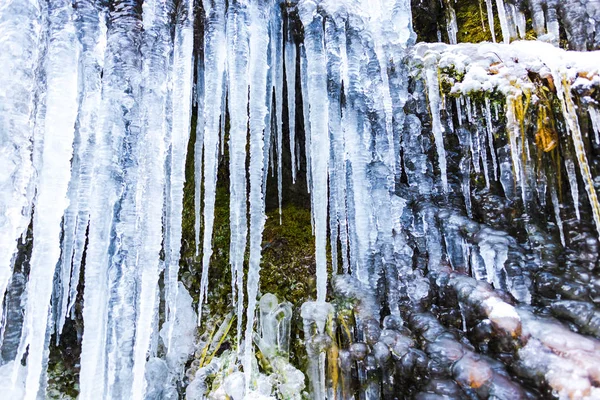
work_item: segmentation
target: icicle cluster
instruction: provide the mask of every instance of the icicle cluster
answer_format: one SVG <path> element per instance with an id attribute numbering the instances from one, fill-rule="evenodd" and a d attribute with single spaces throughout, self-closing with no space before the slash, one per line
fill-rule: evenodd
<path id="1" fill-rule="evenodd" d="M 398 393 L 427 399 L 429 395 L 523 398 L 555 392 L 566 398 L 598 397 L 598 340 L 579 334 L 599 335 L 600 284 L 596 281 L 600 230 L 600 203 L 598 198 L 600 135 L 600 58 L 597 53 L 567 52 L 544 42 L 508 42 L 525 35 L 528 14 L 539 39 L 559 45 L 561 20 L 570 47 L 577 50 L 598 48 L 598 1 L 485 1 L 488 17 L 497 11 L 505 44 L 456 45 L 459 28 L 454 0 L 444 1 L 450 44 L 415 44 L 409 0 L 301 0 L 291 3 L 280 0 L 113 0 L 6 0 L 0 7 L 0 290 L 4 302 L 0 332 L 0 385 L 8 397 L 32 399 L 45 396 L 51 337 L 59 341 L 64 327 L 82 316 L 80 398 L 168 398 L 180 395 L 184 367 L 191 354 L 199 355 L 188 370 L 188 399 L 203 398 L 210 378 L 219 394 L 240 398 L 298 397 L 307 386 L 315 399 L 350 398 L 357 390 L 365 399 L 392 398 Z M 268 170 L 276 174 L 280 224 L 282 220 L 284 143 L 289 142 L 292 183 L 305 171 L 316 250 L 316 298 L 301 307 L 308 362 L 309 385 L 289 361 L 292 306 L 268 294 L 258 301 Z M 197 329 L 206 321 L 219 166 L 228 155 L 232 309 L 219 330 L 198 349 Z M 179 281 L 186 167 L 193 158 L 196 256 L 201 267 L 197 312 L 190 294 Z M 235 349 L 215 356 L 236 318 Z M 257 349 L 274 372 L 275 379 L 259 372 Z M 509 372 L 495 358 L 516 365 Z M 569 322 L 571 331 L 547 314 Z M 530 305 L 546 306 L 543 316 Z M 494 40 L 494 18 L 488 18 Z M 516 376 L 532 383 L 527 389 Z"/>

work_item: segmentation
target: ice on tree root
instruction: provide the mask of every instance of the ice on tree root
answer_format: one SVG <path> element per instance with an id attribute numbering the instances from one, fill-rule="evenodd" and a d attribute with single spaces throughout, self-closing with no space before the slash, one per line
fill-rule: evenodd
<path id="1" fill-rule="evenodd" d="M 595 398 L 599 392 L 598 384 L 600 373 L 597 360 L 600 355 L 600 341 L 573 332 L 557 321 L 547 317 L 537 316 L 527 308 L 513 306 L 487 284 L 459 274 L 440 272 L 435 279 L 441 285 L 453 291 L 466 312 L 466 316 L 470 325 L 490 323 L 494 335 L 498 335 L 504 352 L 513 352 L 513 370 L 518 374 L 532 381 L 542 390 L 547 386 L 560 396 L 571 398 Z"/>

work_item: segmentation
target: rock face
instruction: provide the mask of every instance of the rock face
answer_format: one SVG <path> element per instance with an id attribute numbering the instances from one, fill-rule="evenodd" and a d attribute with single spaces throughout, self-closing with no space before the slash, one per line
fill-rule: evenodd
<path id="1" fill-rule="evenodd" d="M 0 332 L 0 387 L 9 388 L 12 397 L 30 399 L 79 393 L 79 398 L 300 399 L 492 398 L 521 399 L 548 397 L 591 399 L 600 397 L 600 274 L 598 268 L 600 225 L 600 54 L 600 3 L 595 0 L 376 1 L 340 0 L 179 0 L 7 0 L 0 8 L 0 83 L 0 236 L 0 293 L 4 299 Z M 296 204 L 310 203 L 310 213 L 292 212 L 284 206 L 297 191 L 307 192 Z M 274 219 L 292 228 L 283 239 L 271 225 Z M 303 250 L 302 255 L 289 255 L 289 246 Z"/>

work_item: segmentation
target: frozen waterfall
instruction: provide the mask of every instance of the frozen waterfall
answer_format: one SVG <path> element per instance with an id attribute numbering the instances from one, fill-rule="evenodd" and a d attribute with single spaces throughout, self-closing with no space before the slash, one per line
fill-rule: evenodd
<path id="1" fill-rule="evenodd" d="M 5 0 L 0 2 L 0 290 L 3 302 L 0 330 L 0 389 L 6 398 L 155 399 L 335 399 L 528 398 L 600 399 L 600 0 L 498 0 L 426 2 L 415 0 Z M 263 292 L 268 219 L 287 225 L 286 204 L 299 188 L 308 193 L 315 254 L 308 264 L 315 279 L 303 287 L 303 303 Z M 485 33 L 487 42 L 464 43 L 466 25 Z M 56 364 L 76 371 L 73 383 L 58 382 Z M 422 20 L 435 22 L 425 34 L 439 38 L 437 43 L 420 42 Z M 55 354 L 66 346 L 74 356 L 73 365 L 65 367 Z M 291 264 L 274 266 L 293 276 Z M 228 308 L 219 315 L 216 297 Z M 221 220 L 225 191 L 227 222 Z M 216 261 L 225 254 L 228 270 Z"/>

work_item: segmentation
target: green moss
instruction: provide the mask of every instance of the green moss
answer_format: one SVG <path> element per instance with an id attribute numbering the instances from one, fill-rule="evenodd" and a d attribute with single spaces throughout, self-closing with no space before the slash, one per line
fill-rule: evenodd
<path id="1" fill-rule="evenodd" d="M 485 41 L 492 42 L 492 36 L 489 27 L 489 21 L 485 5 L 482 0 L 461 0 L 454 5 L 457 18 L 458 32 L 457 39 L 459 43 L 477 43 Z M 496 38 L 501 38 L 500 24 L 497 16 L 495 12 L 495 19 L 494 23 Z"/>
<path id="2" fill-rule="evenodd" d="M 316 298 L 314 247 L 314 238 L 312 234 L 310 219 L 310 210 L 299 208 L 293 205 L 288 205 L 282 209 L 282 224 L 279 224 L 279 215 L 278 210 L 269 213 L 263 236 L 263 254 L 261 266 L 261 272 L 260 289 L 261 293 L 274 293 L 280 301 L 287 300 L 297 307 L 310 298 Z"/>

